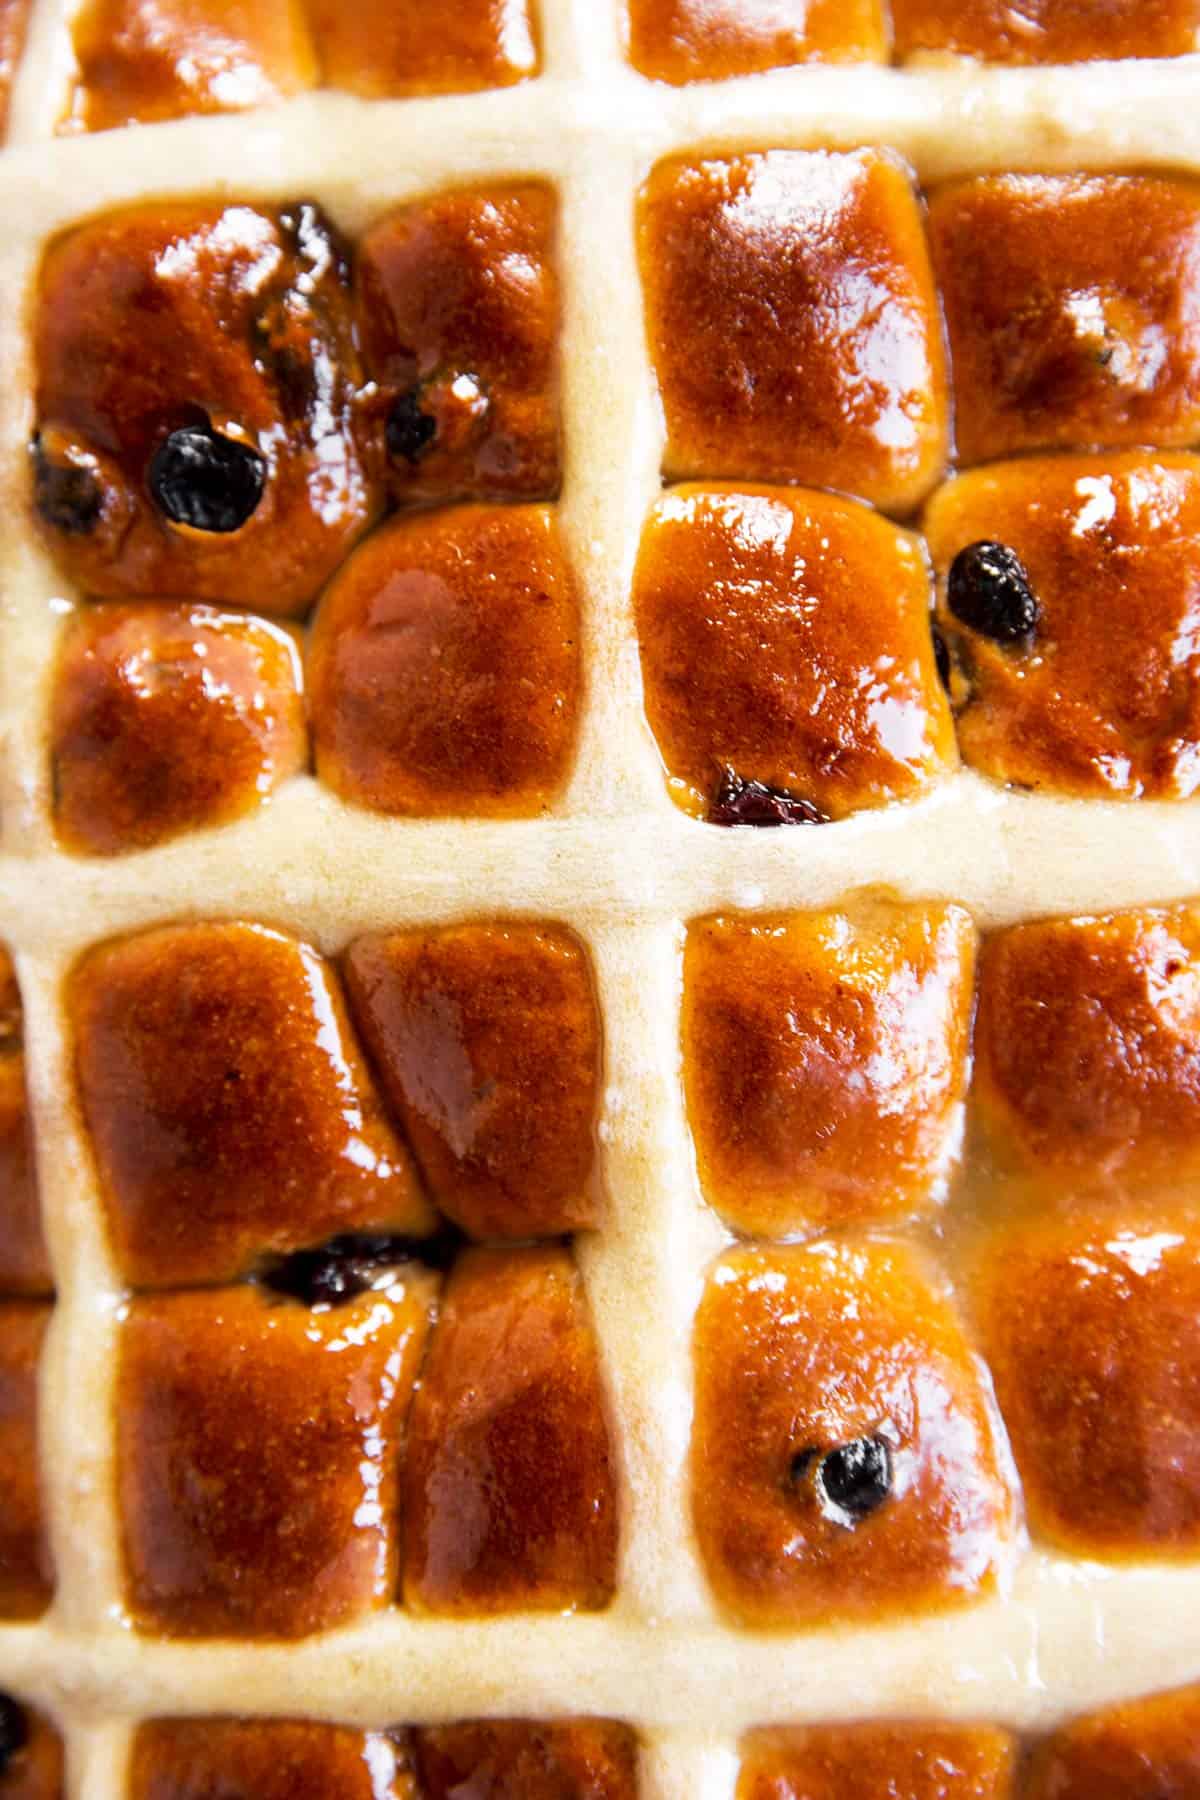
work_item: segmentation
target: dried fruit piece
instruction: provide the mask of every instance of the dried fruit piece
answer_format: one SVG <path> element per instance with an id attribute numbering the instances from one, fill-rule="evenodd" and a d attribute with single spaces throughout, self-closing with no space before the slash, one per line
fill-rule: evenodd
<path id="1" fill-rule="evenodd" d="M 826 816 L 807 800 L 771 787 L 759 781 L 744 779 L 728 766 L 723 770 L 707 816 L 708 823 L 725 826 L 744 825 L 770 827 L 792 824 L 819 824 L 828 822 Z"/>
<path id="2" fill-rule="evenodd" d="M 803 1450 L 793 1458 L 791 1476 L 794 1486 L 811 1488 L 825 1517 L 850 1529 L 884 1504 L 892 1490 L 893 1480 L 892 1453 L 887 1440 L 879 1436 L 864 1436 L 827 1450 Z"/>
<path id="3" fill-rule="evenodd" d="M 35 511 L 48 527 L 67 536 L 86 535 L 98 526 L 104 513 L 104 496 L 98 473 L 99 466 L 95 458 L 76 450 L 60 449 L 59 460 L 49 460 L 40 431 L 31 444 L 33 467 Z"/>
<path id="4" fill-rule="evenodd" d="M 454 1233 L 443 1232 L 427 1240 L 390 1236 L 346 1235 L 266 1264 L 260 1275 L 261 1283 L 271 1291 L 296 1300 L 309 1307 L 341 1306 L 374 1288 L 386 1288 L 394 1281 L 396 1270 L 414 1261 L 425 1268 L 447 1268 L 461 1242 Z"/>
<path id="5" fill-rule="evenodd" d="M 959 623 L 994 642 L 1028 648 L 1037 629 L 1040 611 L 1025 568 L 1015 551 L 1003 543 L 980 541 L 967 546 L 956 555 L 947 577 L 947 606 Z"/>
<path id="6" fill-rule="evenodd" d="M 266 475 L 266 461 L 251 445 L 218 434 L 207 419 L 198 424 L 181 427 L 170 433 L 156 449 L 148 471 L 148 483 L 153 496 L 168 520 L 195 530 L 216 533 L 234 533 L 248 521 L 262 499 Z"/>
<path id="7" fill-rule="evenodd" d="M 438 419 L 421 409 L 422 391 L 419 386 L 407 390 L 396 397 L 388 413 L 385 436 L 388 452 L 394 458 L 416 464 L 432 447 L 438 431 Z"/>

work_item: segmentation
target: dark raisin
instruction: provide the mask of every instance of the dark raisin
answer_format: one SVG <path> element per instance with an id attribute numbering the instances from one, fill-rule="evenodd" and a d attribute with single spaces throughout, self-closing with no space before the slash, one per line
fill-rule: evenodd
<path id="1" fill-rule="evenodd" d="M 233 533 L 242 527 L 258 507 L 265 488 L 266 464 L 261 454 L 247 445 L 219 435 L 208 422 L 175 429 L 158 448 L 147 472 L 150 489 L 161 510 L 172 522 L 205 532 Z"/>
<path id="2" fill-rule="evenodd" d="M 876 1435 L 860 1438 L 826 1451 L 809 1446 L 792 1456 L 788 1479 L 793 1488 L 808 1489 L 824 1516 L 849 1529 L 880 1507 L 890 1494 L 892 1483 L 892 1458 L 888 1444 Z"/>
<path id="3" fill-rule="evenodd" d="M 882 1438 L 871 1436 L 859 1438 L 829 1451 L 821 1458 L 815 1473 L 815 1485 L 824 1510 L 843 1515 L 851 1522 L 856 1522 L 877 1510 L 889 1496 L 892 1483 L 892 1460 L 890 1448 Z"/>
<path id="4" fill-rule="evenodd" d="M 321 1246 L 296 1252 L 267 1269 L 263 1276 L 264 1284 L 274 1291 L 312 1306 L 321 1304 L 336 1305 L 350 1301 L 366 1291 L 380 1267 L 402 1260 L 405 1254 L 391 1239 L 337 1238 Z"/>
<path id="5" fill-rule="evenodd" d="M 1039 624 L 1039 608 L 1026 571 L 1017 554 L 1005 544 L 983 541 L 971 544 L 958 553 L 950 568 L 946 600 L 953 616 L 970 629 L 999 643 L 1029 645 Z"/>
<path id="6" fill-rule="evenodd" d="M 935 625 L 932 629 L 932 638 L 935 663 L 939 679 L 944 689 L 949 691 L 951 682 L 951 665 L 949 648 L 942 632 Z"/>
<path id="7" fill-rule="evenodd" d="M 725 826 L 744 825 L 770 827 L 794 824 L 814 825 L 828 822 L 828 817 L 807 800 L 757 781 L 743 778 L 730 767 L 725 767 L 707 816 L 709 823 Z"/>
<path id="8" fill-rule="evenodd" d="M 391 407 L 386 426 L 386 438 L 389 454 L 395 459 L 403 459 L 412 464 L 417 464 L 432 447 L 438 428 L 436 419 L 421 410 L 421 388 L 414 387 L 399 395 Z"/>
<path id="9" fill-rule="evenodd" d="M 103 509 L 103 495 L 99 482 L 91 469 L 77 464 L 50 461 L 46 456 L 39 440 L 35 439 L 31 449 L 34 461 L 35 505 L 42 519 L 52 528 L 74 536 L 86 535 L 92 531 L 100 519 Z"/>
<path id="10" fill-rule="evenodd" d="M 29 1738 L 29 1722 L 25 1711 L 18 1702 L 8 1695 L 0 1693 L 0 1774 L 4 1773 L 12 1759 L 26 1746 Z"/>
<path id="11" fill-rule="evenodd" d="M 263 1284 L 275 1292 L 309 1306 L 344 1304 L 358 1297 L 370 1287 L 381 1269 L 419 1259 L 426 1267 L 447 1268 L 461 1245 L 461 1235 L 448 1227 L 430 1239 L 418 1241 L 396 1236 L 340 1236 L 320 1246 L 295 1252 L 264 1269 L 261 1277 Z"/>

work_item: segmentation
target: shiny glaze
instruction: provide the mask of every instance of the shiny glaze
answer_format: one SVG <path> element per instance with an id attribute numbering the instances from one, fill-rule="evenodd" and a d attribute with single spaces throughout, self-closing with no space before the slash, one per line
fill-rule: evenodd
<path id="1" fill-rule="evenodd" d="M 33 1295 L 50 1293 L 53 1282 L 43 1233 L 26 1086 L 23 1007 L 11 956 L 0 946 L 0 1294 Z"/>
<path id="2" fill-rule="evenodd" d="M 251 809 L 307 762 L 307 743 L 297 644 L 285 629 L 204 606 L 109 605 L 82 609 L 68 624 L 61 646 L 51 711 L 51 754 L 57 833 L 66 847 L 77 852 L 106 855 L 151 846 L 191 829 L 230 821 Z"/>
<path id="3" fill-rule="evenodd" d="M 684 488 L 667 493 L 653 508 L 644 532 L 633 586 L 647 709 L 678 803 L 702 817 L 716 791 L 723 766 L 798 796 L 833 818 L 920 792 L 956 761 L 951 716 L 936 670 L 929 624 L 930 576 L 918 541 L 853 502 L 810 492 Z"/>
<path id="4" fill-rule="evenodd" d="M 926 510 L 925 528 L 939 578 L 939 624 L 963 671 L 955 685 L 959 747 L 965 761 L 997 780 L 1084 796 L 1186 798 L 1200 789 L 1200 458 L 1140 455 L 1034 458 L 966 474 L 939 491 Z M 945 576 L 959 550 L 989 538 L 1014 549 L 1028 574 L 1040 614 L 1036 636 L 1028 648 L 1001 645 L 960 625 L 945 605 Z"/>
<path id="5" fill-rule="evenodd" d="M 973 1283 L 981 1337 L 1023 1483 L 1033 1533 L 1077 1556 L 1106 1557 L 1195 1554 L 1200 1542 L 1200 1242 L 1193 1217 L 1183 1210 L 1125 1204 L 1096 1207 L 1078 1217 L 1035 1220 L 992 1238 Z"/>
<path id="6" fill-rule="evenodd" d="M 844 489 L 889 510 L 909 510 L 940 476 L 947 453 L 947 385 L 940 322 L 919 204 L 908 168 L 887 152 L 840 153 L 780 151 L 719 161 L 673 161 L 660 165 L 643 191 L 640 215 L 640 249 L 650 340 L 668 426 L 666 470 L 671 477 L 775 479 Z"/>
<path id="7" fill-rule="evenodd" d="M 1089 1189 L 1135 1190 L 1146 1181 L 1186 1181 L 1200 1172 L 1200 916 L 1187 906 L 1037 922 L 998 933 L 985 942 L 981 956 L 972 1099 L 994 1160 L 1035 1180 L 1048 1198 L 1068 1202 Z"/>
<path id="8" fill-rule="evenodd" d="M 320 51 L 326 84 L 372 98 L 471 91 L 512 85 L 536 74 L 541 66 L 534 0 L 452 0 L 452 4 L 430 5 L 428 0 L 335 0 L 305 0 Z"/>
<path id="9" fill-rule="evenodd" d="M 0 0 L 0 141 L 7 129 L 12 87 L 23 48 L 32 0 Z"/>
<path id="10" fill-rule="evenodd" d="M 252 1800 L 361 1800 L 406 1800 L 412 1791 L 395 1780 L 399 1753 L 386 1733 L 356 1731 L 314 1722 L 217 1719 L 163 1719 L 141 1725 L 134 1736 L 127 1800 Z"/>
<path id="11" fill-rule="evenodd" d="M 384 419 L 397 400 L 406 395 L 432 434 L 411 456 L 389 453 L 386 476 L 395 499 L 551 498 L 559 485 L 558 363 L 559 289 L 555 265 L 556 201 L 552 189 L 537 183 L 451 191 L 390 214 L 364 236 L 355 262 L 358 318 L 367 372 L 380 385 L 379 414 Z"/>
<path id="12" fill-rule="evenodd" d="M 282 211 L 177 201 L 107 213 L 57 240 L 43 263 L 33 323 L 41 458 L 49 470 L 73 469 L 100 505 L 94 522 L 67 531 L 34 512 L 58 566 L 84 590 L 99 597 L 204 599 L 247 605 L 274 616 L 301 612 L 345 554 L 376 508 L 356 439 L 359 375 L 347 278 L 339 248 L 318 212 L 302 203 Z M 224 535 L 171 524 L 150 495 L 147 469 L 171 431 L 197 422 L 205 413 L 223 436 L 251 445 L 266 461 L 266 491 L 243 528 Z"/>
<path id="13" fill-rule="evenodd" d="M 102 946 L 85 956 L 71 978 L 68 997 L 82 1110 L 95 1152 L 113 1246 L 122 1271 L 135 1285 L 158 1286 L 227 1279 L 247 1271 L 267 1253 L 299 1248 L 348 1230 L 426 1233 L 434 1222 L 404 1148 L 383 1113 L 330 969 L 310 946 L 261 925 L 233 923 L 169 927 Z"/>
<path id="14" fill-rule="evenodd" d="M 318 773 L 342 798 L 395 815 L 536 816 L 554 797 L 566 776 L 573 747 L 581 683 L 577 591 L 551 509 L 540 507 L 465 507 L 394 519 L 371 536 L 330 586 L 317 615 L 309 658 L 310 703 Z"/>
<path id="15" fill-rule="evenodd" d="M 745 1738 L 736 1800 L 879 1800 L 886 1795 L 889 1800 L 1010 1800 L 1015 1793 L 1015 1741 L 1006 1733 L 993 1727 L 899 1722 L 869 1723 L 794 1729 L 762 1729 Z"/>
<path id="16" fill-rule="evenodd" d="M 415 1754 L 422 1800 L 531 1800 L 636 1800 L 638 1793 L 636 1737 L 626 1725 L 584 1718 L 556 1723 L 496 1720 L 421 1730 L 414 1733 Z"/>
<path id="17" fill-rule="evenodd" d="M 616 1578 L 617 1504 L 609 1427 L 597 1349 L 582 1283 L 566 1249 L 469 1250 L 455 1263 L 412 1412 L 404 1482 L 404 1601 L 417 1611 L 461 1616 L 603 1608 L 612 1597 Z"/>
<path id="18" fill-rule="evenodd" d="M 49 1720 L 27 1706 L 24 1710 L 29 1732 L 27 1743 L 10 1760 L 0 1776 L 0 1800 L 64 1800 L 65 1793 L 63 1748 L 61 1739 Z"/>
<path id="19" fill-rule="evenodd" d="M 35 1618 L 45 1610 L 53 1590 L 53 1570 L 42 1517 L 37 1426 L 38 1370 L 44 1336 L 53 1308 L 48 1304 L 11 1301 L 0 1304 L 0 1466 L 3 1470 L 4 1505 L 0 1512 L 0 1620 Z"/>
<path id="20" fill-rule="evenodd" d="M 628 0 L 628 47 L 631 62 L 644 74 L 673 84 L 720 79 L 803 63 L 878 61 L 887 59 L 888 40 L 882 0 L 773 0 L 748 7 L 743 0 Z"/>
<path id="21" fill-rule="evenodd" d="M 954 374 L 957 448 L 963 461 L 972 462 L 1037 448 L 1154 443 L 1164 448 L 1186 446 L 1200 436 L 1200 182 L 1159 177 L 999 175 L 970 180 L 935 194 L 930 210 L 930 236 L 949 332 Z"/>
<path id="22" fill-rule="evenodd" d="M 1049 64 L 1185 54 L 1200 46 L 1200 4 L 1195 0 L 1022 0 L 1018 8 L 1009 0 L 890 0 L 897 55 L 904 56 L 923 51 L 945 51 L 1000 62 L 1020 64 Z"/>
<path id="23" fill-rule="evenodd" d="M 405 1419 L 425 1344 L 434 1292 L 433 1278 L 407 1264 L 388 1281 L 343 1306 L 312 1310 L 254 1286 L 156 1296 L 131 1302 L 122 1331 L 116 1400 L 118 1494 L 122 1518 L 128 1607 L 140 1627 L 181 1637 L 221 1636 L 293 1638 L 341 1624 L 391 1602 L 397 1567 L 397 1494 Z"/>
<path id="24" fill-rule="evenodd" d="M 969 915 L 958 907 L 874 902 L 843 912 L 708 918 L 690 927 L 685 955 L 682 1041 L 688 1110 L 705 1194 L 727 1222 L 742 1232 L 770 1235 L 811 1231 L 928 1208 L 942 1196 L 966 1075 L 975 936 Z"/>
<path id="25" fill-rule="evenodd" d="M 1200 1688 L 1191 1687 L 1115 1706 L 1068 1723 L 1048 1738 L 1035 1751 L 1025 1791 L 1025 1800 L 1193 1800 L 1200 1791 Z"/>
<path id="26" fill-rule="evenodd" d="M 348 999 L 388 1099 L 399 1117 L 437 1205 L 448 1216 L 477 1238 L 518 1239 L 567 1233 L 599 1223 L 592 1180 L 600 1075 L 600 1020 L 586 954 L 573 934 L 557 926 L 484 924 L 432 932 L 410 931 L 364 938 L 352 946 L 345 961 Z"/>
<path id="27" fill-rule="evenodd" d="M 197 114 L 229 112 L 277 103 L 311 86 L 317 77 L 317 65 L 302 0 L 88 0 L 70 27 L 78 72 L 69 120 L 64 127 L 92 131 Z"/>
<path id="28" fill-rule="evenodd" d="M 992 1590 L 1013 1524 L 1013 1501 L 998 1465 L 992 1422 L 973 1359 L 945 1299 L 929 1286 L 913 1253 L 900 1244 L 826 1244 L 732 1251 L 718 1263 L 707 1285 L 695 1325 L 696 1409 L 691 1458 L 693 1515 L 701 1556 L 721 1609 L 744 1625 L 796 1628 L 836 1620 L 884 1619 L 963 1603 Z M 792 1477 L 793 1459 L 807 1451 L 823 1452 L 868 1434 L 882 1435 L 892 1451 L 894 1489 L 878 1510 L 850 1529 L 826 1516 Z"/>

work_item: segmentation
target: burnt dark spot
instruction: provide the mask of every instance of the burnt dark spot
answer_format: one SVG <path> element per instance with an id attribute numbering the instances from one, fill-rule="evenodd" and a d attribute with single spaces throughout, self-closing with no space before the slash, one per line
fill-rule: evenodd
<path id="1" fill-rule="evenodd" d="M 28 1743 L 30 1733 L 28 1717 L 23 1707 L 9 1695 L 0 1693 L 0 1774 L 4 1773 L 12 1760 Z"/>
<path id="2" fill-rule="evenodd" d="M 951 683 L 951 662 L 949 648 L 944 635 L 935 625 L 932 629 L 932 639 L 935 663 L 939 679 L 944 689 L 949 691 Z"/>
<path id="3" fill-rule="evenodd" d="M 381 1270 L 411 1261 L 439 1270 L 447 1269 L 462 1245 L 462 1234 L 447 1226 L 429 1239 L 420 1240 L 392 1235 L 347 1235 L 334 1238 L 320 1246 L 299 1251 L 270 1264 L 261 1274 L 262 1283 L 273 1291 L 309 1306 L 345 1304 L 370 1289 Z"/>
<path id="4" fill-rule="evenodd" d="M 239 530 L 253 514 L 263 497 L 267 466 L 262 456 L 250 446 L 219 435 L 207 421 L 172 431 L 155 452 L 147 474 L 150 491 L 162 511 L 171 522 L 204 532 L 226 534 Z"/>
<path id="5" fill-rule="evenodd" d="M 950 568 L 947 589 L 947 603 L 951 614 L 969 629 L 996 642 L 1028 647 L 1038 627 L 1040 611 L 1023 564 L 1013 549 L 999 542 L 979 541 L 959 551 Z"/>
<path id="6" fill-rule="evenodd" d="M 789 1470 L 791 1488 L 808 1493 L 828 1520 L 850 1529 L 883 1505 L 891 1492 L 893 1477 L 892 1455 L 888 1444 L 879 1436 L 865 1436 L 828 1450 L 808 1447 L 793 1455 Z"/>
<path id="7" fill-rule="evenodd" d="M 436 419 L 421 410 L 422 393 L 420 387 L 414 387 L 398 396 L 390 409 L 386 426 L 386 440 L 389 453 L 396 460 L 404 459 L 412 464 L 418 463 L 431 449 L 438 430 Z"/>
<path id="8" fill-rule="evenodd" d="M 86 535 L 94 529 L 103 512 L 103 492 L 95 473 L 84 465 L 49 461 L 38 438 L 30 446 L 34 464 L 35 506 L 42 519 L 52 528 L 74 536 Z"/>
<path id="9" fill-rule="evenodd" d="M 744 825 L 767 827 L 790 825 L 814 825 L 828 822 L 828 817 L 809 801 L 758 781 L 742 778 L 730 767 L 724 767 L 707 816 L 708 823 L 725 826 Z"/>

